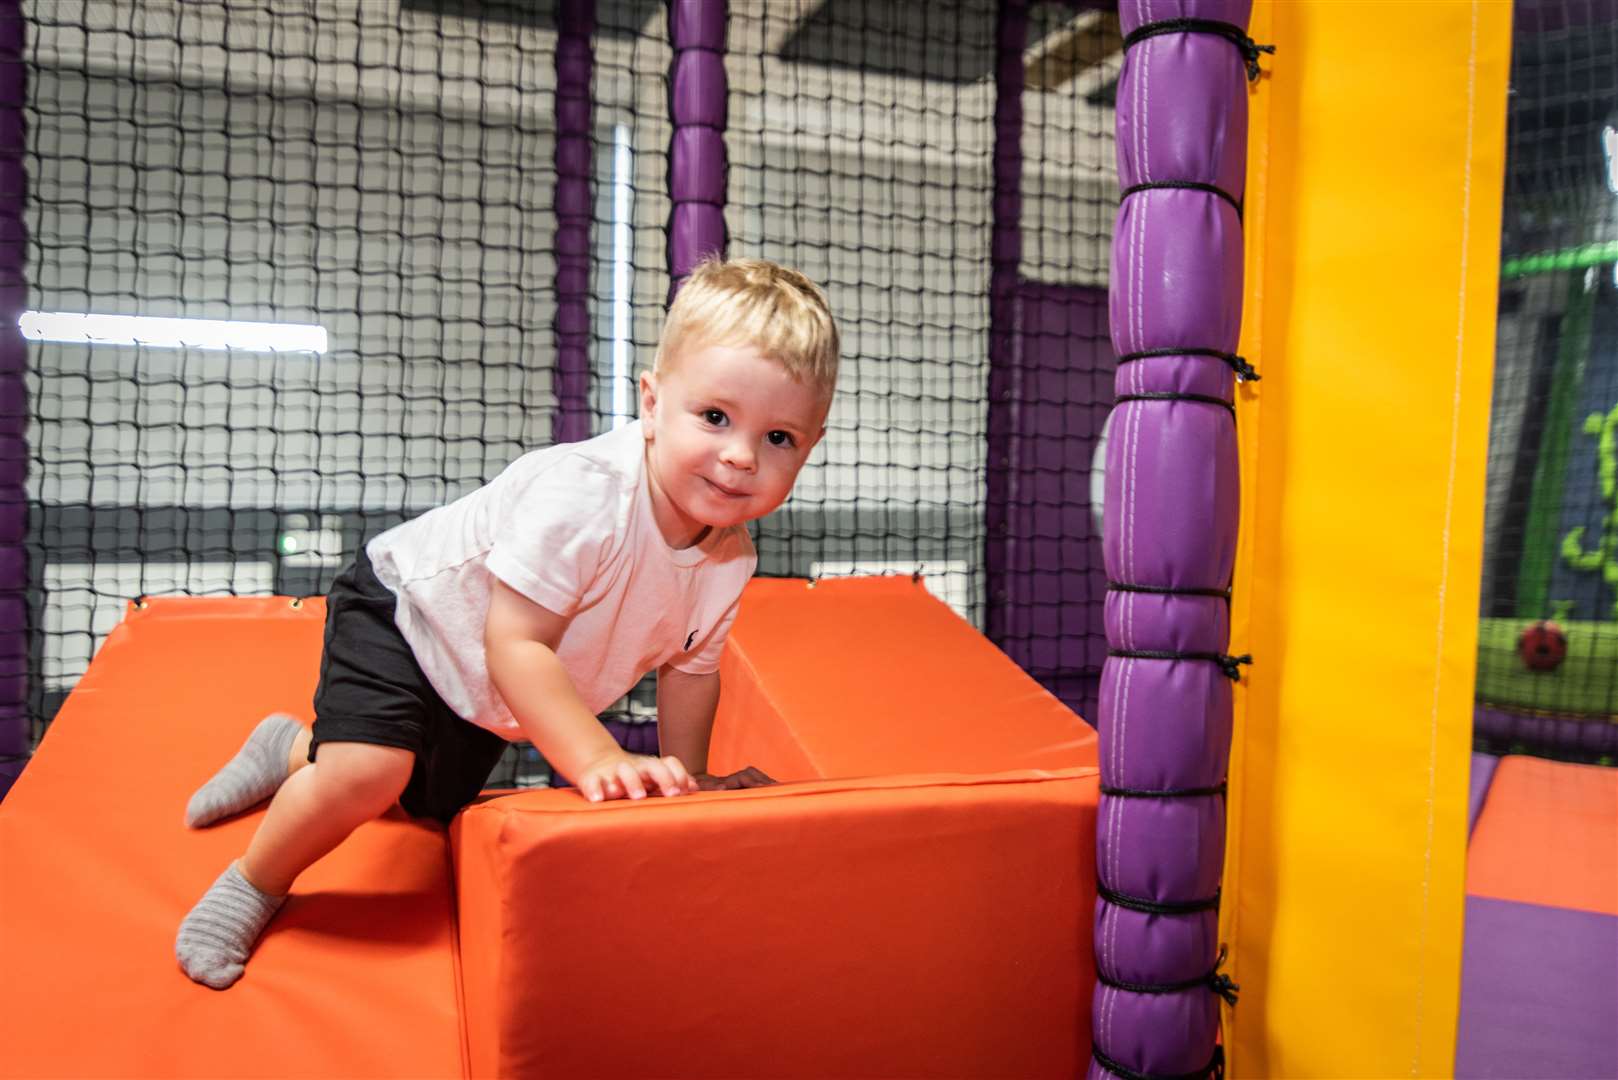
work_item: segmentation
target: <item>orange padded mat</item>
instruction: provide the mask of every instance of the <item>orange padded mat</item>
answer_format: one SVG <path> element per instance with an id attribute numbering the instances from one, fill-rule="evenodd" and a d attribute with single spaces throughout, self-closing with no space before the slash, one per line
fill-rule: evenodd
<path id="1" fill-rule="evenodd" d="M 185 829 L 181 815 L 191 791 L 232 755 L 260 716 L 279 709 L 308 719 L 325 608 L 318 600 L 295 610 L 285 598 L 153 599 L 113 632 L 57 718 L 0 812 L 0 1077 L 332 1077 L 461 1075 L 450 864 L 444 831 L 394 816 L 369 825 L 307 873 L 261 943 L 242 980 L 222 994 L 193 983 L 178 970 L 172 947 L 179 920 L 229 861 L 241 853 L 262 810 L 199 832 Z"/>
<path id="2" fill-rule="evenodd" d="M 907 577 L 825 579 L 813 585 L 801 579 L 757 579 L 748 586 L 722 662 L 724 688 L 710 762 L 717 771 L 754 764 L 782 780 L 939 772 L 988 773 L 1024 769 L 1064 769 L 1097 764 L 1096 732 L 919 583 Z"/>
<path id="3" fill-rule="evenodd" d="M 591 805 L 562 790 L 523 793 L 474 805 L 453 823 L 459 878 L 468 1056 L 473 1077 L 1071 1077 L 1081 1074 L 1088 1056 L 1097 774 L 1092 767 L 1066 771 L 814 781 L 758 789 Z"/>
<path id="4" fill-rule="evenodd" d="M 1505 756 L 1498 765 L 1469 848 L 1467 894 L 1618 916 L 1618 769 L 1557 762 L 1523 756 Z"/>

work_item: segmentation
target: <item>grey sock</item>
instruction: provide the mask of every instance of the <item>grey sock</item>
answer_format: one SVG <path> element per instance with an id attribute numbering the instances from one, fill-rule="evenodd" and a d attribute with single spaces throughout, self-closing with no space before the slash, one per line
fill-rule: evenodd
<path id="1" fill-rule="evenodd" d="M 217 989 L 227 989 L 242 975 L 247 958 L 265 926 L 284 902 L 285 897 L 266 894 L 253 887 L 232 862 L 180 924 L 175 949 L 181 967 L 191 979 Z"/>
<path id="2" fill-rule="evenodd" d="M 288 775 L 288 758 L 293 742 L 302 729 L 298 722 L 286 714 L 273 714 L 260 721 L 237 755 L 191 797 L 186 810 L 186 824 L 192 828 L 198 828 L 255 805 L 273 794 Z"/>

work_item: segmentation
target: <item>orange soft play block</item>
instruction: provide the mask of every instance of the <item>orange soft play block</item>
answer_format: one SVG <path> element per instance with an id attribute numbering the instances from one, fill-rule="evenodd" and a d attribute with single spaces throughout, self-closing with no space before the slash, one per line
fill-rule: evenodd
<path id="1" fill-rule="evenodd" d="M 318 601 L 294 608 L 286 598 L 153 600 L 113 631 L 0 810 L 0 1077 L 274 1077 L 457 1076 L 462 1073 L 455 981 L 451 871 L 444 831 L 396 816 L 366 826 L 300 879 L 293 897 L 266 934 L 240 983 L 223 994 L 193 983 L 178 968 L 172 948 L 180 919 L 229 861 L 242 852 L 262 810 L 199 832 L 185 829 L 181 815 L 190 792 L 232 755 L 260 716 L 276 709 L 307 717 L 316 674 L 325 606 Z"/>
<path id="2" fill-rule="evenodd" d="M 1083 1071 L 1088 1056 L 1096 769 L 807 782 L 753 790 L 591 805 L 572 791 L 528 792 L 469 807 L 451 827 L 456 849 L 468 1060 L 472 1077 L 878 1077 L 1071 1077 Z"/>
<path id="3" fill-rule="evenodd" d="M 756 765 L 779 780 L 927 772 L 994 772 L 1023 769 L 1064 769 L 1097 763 L 1096 732 L 918 582 L 904 576 L 821 580 L 757 579 L 748 585 L 721 664 L 723 691 L 709 762 L 716 771 Z"/>
<path id="4" fill-rule="evenodd" d="M 1469 846 L 1467 893 L 1472 895 L 1618 916 L 1618 770 L 1514 755 L 1500 759 Z"/>
<path id="5" fill-rule="evenodd" d="M 591 806 L 573 792 L 536 792 L 496 799 L 466 810 L 452 829 L 457 864 L 467 1056 L 473 1076 L 1073 1076 L 1085 1066 L 1093 973 L 1090 932 L 1097 783 L 1094 732 L 955 614 L 908 578 L 827 581 L 758 580 L 749 585 L 727 648 L 711 768 L 728 771 L 750 763 L 790 783 L 764 789 Z"/>

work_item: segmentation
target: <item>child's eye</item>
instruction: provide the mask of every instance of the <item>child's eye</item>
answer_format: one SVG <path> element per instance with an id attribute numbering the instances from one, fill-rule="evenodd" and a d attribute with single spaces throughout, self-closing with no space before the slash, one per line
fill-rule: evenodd
<path id="1" fill-rule="evenodd" d="M 716 426 L 722 426 L 726 421 L 727 417 L 723 411 L 715 408 L 703 409 L 702 416 L 706 423 Z"/>
<path id="2" fill-rule="evenodd" d="M 790 447 L 794 445 L 794 441 L 790 433 L 779 430 L 768 432 L 767 438 L 772 446 L 783 447 Z"/>

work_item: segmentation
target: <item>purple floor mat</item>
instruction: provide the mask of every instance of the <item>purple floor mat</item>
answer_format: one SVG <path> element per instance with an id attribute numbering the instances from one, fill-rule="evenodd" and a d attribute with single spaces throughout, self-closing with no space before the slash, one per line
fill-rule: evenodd
<path id="1" fill-rule="evenodd" d="M 1618 1078 L 1618 917 L 1479 897 L 1467 897 L 1460 1018 L 1455 1068 L 1458 1079 L 1495 1078 L 1502 1080 L 1538 1080 L 1542 1078 Z"/>

